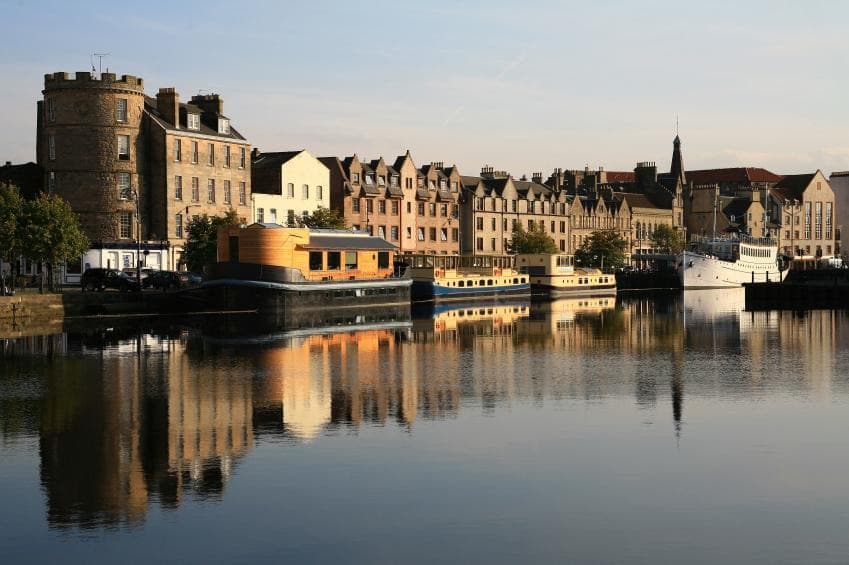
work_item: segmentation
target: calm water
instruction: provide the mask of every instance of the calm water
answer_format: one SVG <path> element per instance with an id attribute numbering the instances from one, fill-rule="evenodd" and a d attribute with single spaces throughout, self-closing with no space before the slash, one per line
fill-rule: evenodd
<path id="1" fill-rule="evenodd" d="M 743 313 L 740 292 L 695 291 L 669 298 L 568 300 L 545 304 L 478 305 L 432 313 L 407 323 L 355 332 L 239 339 L 216 327 L 136 330 L 88 327 L 49 336 L 0 340 L 0 558 L 5 563 L 60 561 L 64 563 L 257 563 L 847 563 L 849 553 L 849 315 L 842 311 Z"/>

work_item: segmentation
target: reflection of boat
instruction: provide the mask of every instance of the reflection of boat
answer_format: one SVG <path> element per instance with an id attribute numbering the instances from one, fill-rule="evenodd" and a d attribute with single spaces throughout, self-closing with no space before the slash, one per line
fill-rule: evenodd
<path id="1" fill-rule="evenodd" d="M 532 290 L 545 292 L 554 295 L 591 295 L 616 294 L 616 281 L 613 275 L 604 274 L 601 270 L 593 268 L 575 268 L 573 256 L 564 254 L 521 254 L 516 256 L 516 264 L 524 272 L 528 273 Z"/>
<path id="2" fill-rule="evenodd" d="M 706 288 L 737 287 L 747 282 L 763 282 L 769 280 L 780 280 L 777 258 L 778 247 L 776 241 L 770 238 L 755 238 L 744 236 L 737 238 L 714 237 L 710 238 L 693 235 L 691 239 L 691 247 L 680 254 L 678 263 L 683 289 Z"/>
<path id="3" fill-rule="evenodd" d="M 494 301 L 478 301 L 460 304 L 455 302 L 447 303 L 432 303 L 423 308 L 414 308 L 413 327 L 414 334 L 433 334 L 440 337 L 463 335 L 510 335 L 515 322 L 529 316 L 531 307 L 529 299 L 516 298 Z"/>
<path id="4" fill-rule="evenodd" d="M 616 305 L 616 295 L 594 295 L 571 298 L 561 298 L 549 301 L 535 302 L 532 308 L 532 316 L 536 318 L 542 317 L 551 318 L 554 326 L 563 321 L 571 322 L 580 315 L 597 315 L 607 310 L 613 310 Z"/>
<path id="5" fill-rule="evenodd" d="M 464 300 L 478 296 L 521 294 L 528 294 L 530 290 L 528 276 L 515 269 L 513 256 L 406 255 L 397 257 L 409 267 L 408 271 L 413 281 L 411 293 L 414 300 Z"/>

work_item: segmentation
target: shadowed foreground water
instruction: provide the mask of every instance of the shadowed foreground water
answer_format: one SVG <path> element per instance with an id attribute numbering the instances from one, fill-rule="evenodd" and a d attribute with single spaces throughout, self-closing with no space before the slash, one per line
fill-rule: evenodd
<path id="1" fill-rule="evenodd" d="M 586 298 L 544 303 L 477 304 L 417 313 L 412 322 L 337 333 L 239 337 L 221 327 L 128 329 L 90 327 L 50 336 L 0 340 L 0 550 L 3 562 L 426 563 L 845 563 L 849 557 L 849 320 L 847 312 L 743 312 L 740 291 L 695 291 L 672 297 L 630 299 Z"/>

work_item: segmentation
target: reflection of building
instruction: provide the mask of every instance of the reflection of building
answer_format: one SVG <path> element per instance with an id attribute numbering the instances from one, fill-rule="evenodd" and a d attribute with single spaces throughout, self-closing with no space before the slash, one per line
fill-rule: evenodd
<path id="1" fill-rule="evenodd" d="M 215 364 L 199 369 L 178 342 L 171 340 L 157 355 L 145 350 L 140 338 L 119 343 L 121 348 L 139 347 L 135 355 L 118 354 L 65 360 L 52 366 L 49 376 L 41 426 L 41 480 L 47 494 L 48 520 L 52 527 L 107 527 L 137 524 L 144 520 L 149 501 L 154 496 L 165 506 L 176 506 L 187 488 L 202 496 L 219 494 L 228 479 L 233 464 L 247 453 L 252 443 L 250 376 Z"/>

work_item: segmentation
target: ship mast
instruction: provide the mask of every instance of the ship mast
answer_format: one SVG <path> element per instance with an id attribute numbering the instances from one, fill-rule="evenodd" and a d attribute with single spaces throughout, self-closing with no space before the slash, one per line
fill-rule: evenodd
<path id="1" fill-rule="evenodd" d="M 717 210 L 717 206 L 718 194 L 715 194 L 714 204 L 713 211 L 713 235 L 712 239 L 716 241 L 716 232 Z"/>

